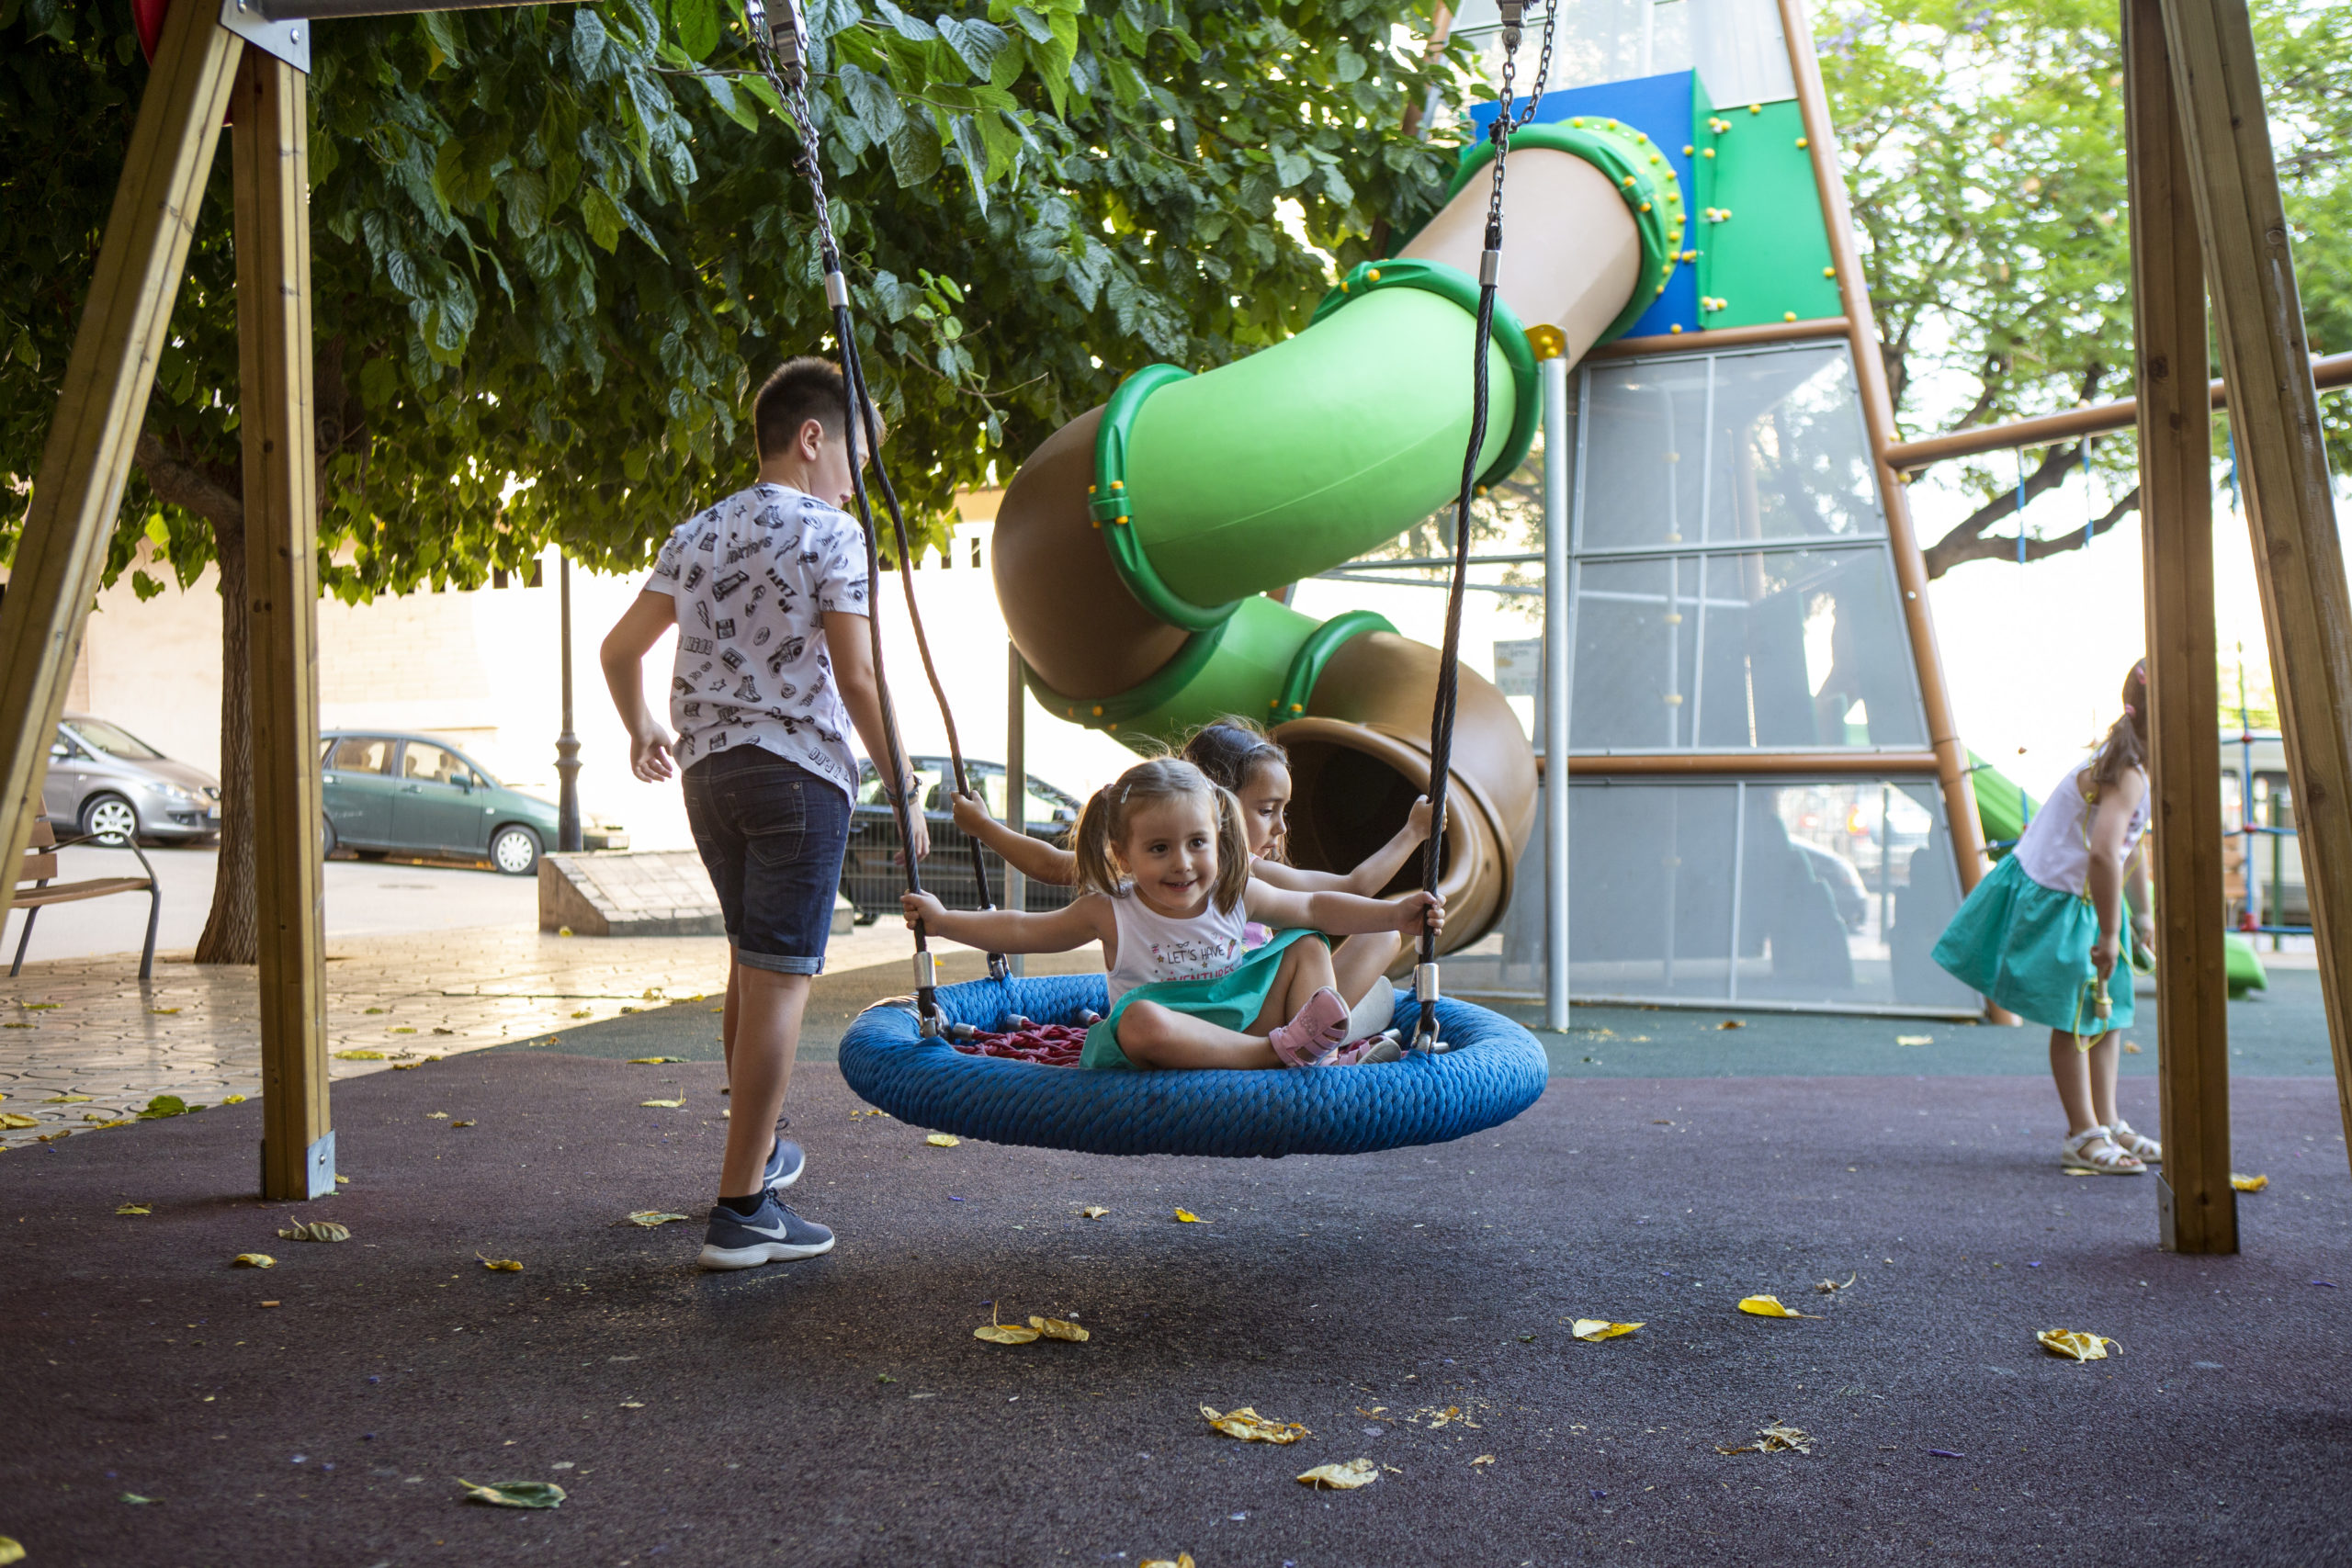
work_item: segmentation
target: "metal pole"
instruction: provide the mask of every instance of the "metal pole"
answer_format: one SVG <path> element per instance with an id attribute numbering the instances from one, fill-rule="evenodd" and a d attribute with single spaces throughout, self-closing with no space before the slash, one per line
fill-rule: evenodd
<path id="1" fill-rule="evenodd" d="M 1539 685 L 1545 768 L 1543 795 L 1544 808 L 1545 1020 L 1548 1030 L 1563 1031 L 1569 1028 L 1568 772 L 1569 533 L 1570 517 L 1567 360 L 1556 355 L 1541 362 L 1544 428 L 1544 554 L 1543 673 Z"/>
<path id="2" fill-rule="evenodd" d="M 579 852 L 584 847 L 578 786 L 580 743 L 574 729 L 571 602 L 568 555 L 560 555 L 560 679 L 561 730 L 557 741 L 557 768 L 560 777 L 558 846 L 560 852 Z"/>
<path id="3" fill-rule="evenodd" d="M 1026 834 L 1025 671 L 1018 650 L 1008 640 L 1008 703 L 1006 725 L 1006 795 L 1005 823 L 1014 834 Z M 1016 911 L 1025 910 L 1025 875 L 1008 862 L 1004 869 L 1004 908 Z M 1008 954 L 1009 972 L 1017 977 L 1025 975 L 1025 954 Z"/>

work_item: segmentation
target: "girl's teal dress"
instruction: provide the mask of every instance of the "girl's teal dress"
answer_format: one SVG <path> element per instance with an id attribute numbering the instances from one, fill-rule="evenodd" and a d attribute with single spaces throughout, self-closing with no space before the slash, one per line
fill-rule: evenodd
<path id="1" fill-rule="evenodd" d="M 2089 1036 L 2103 1032 L 2094 1003 L 2092 952 L 2099 925 L 2087 891 L 2089 808 L 2078 787 L 2087 761 L 2068 772 L 2009 855 L 1996 864 L 1962 903 L 1932 951 L 1936 963 L 1996 1004 L 2042 1027 Z M 2120 1031 L 2133 1022 L 2132 971 L 2120 962 L 2108 982 L 2111 1012 L 2103 1028 Z M 2126 856 L 2145 827 L 2144 799 L 2127 829 Z"/>

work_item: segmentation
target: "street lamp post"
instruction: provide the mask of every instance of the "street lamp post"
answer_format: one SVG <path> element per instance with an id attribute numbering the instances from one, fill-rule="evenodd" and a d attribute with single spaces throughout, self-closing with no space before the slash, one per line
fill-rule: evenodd
<path id="1" fill-rule="evenodd" d="M 560 555 L 560 675 L 561 730 L 557 741 L 557 768 L 560 777 L 558 848 L 560 852 L 580 852 L 583 844 L 578 785 L 580 743 L 574 731 L 571 613 L 569 555 Z"/>

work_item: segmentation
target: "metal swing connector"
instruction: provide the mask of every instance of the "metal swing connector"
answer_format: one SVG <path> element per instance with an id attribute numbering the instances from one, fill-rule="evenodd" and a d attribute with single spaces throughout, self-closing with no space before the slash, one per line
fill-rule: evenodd
<path id="1" fill-rule="evenodd" d="M 936 1038 L 944 1032 L 944 1023 L 936 1003 L 936 964 L 934 955 L 926 948 L 919 948 L 913 956 L 920 1035 L 924 1038 Z"/>
<path id="2" fill-rule="evenodd" d="M 1451 1048 L 1438 1036 L 1434 1007 L 1441 995 L 1439 964 L 1435 962 L 1417 964 L 1414 973 L 1414 994 L 1420 1010 L 1411 1046 L 1414 1052 L 1442 1052 Z"/>
<path id="3" fill-rule="evenodd" d="M 1527 0 L 1498 0 L 1498 7 L 1502 24 L 1502 37 L 1506 50 L 1515 51 L 1521 42 L 1523 17 Z"/>
<path id="4" fill-rule="evenodd" d="M 789 86 L 798 86 L 805 76 L 808 36 L 806 18 L 799 0 L 781 0 L 776 8 L 778 14 L 772 19 L 765 18 L 763 0 L 748 0 L 747 8 L 755 26 L 765 19 L 780 73 Z"/>

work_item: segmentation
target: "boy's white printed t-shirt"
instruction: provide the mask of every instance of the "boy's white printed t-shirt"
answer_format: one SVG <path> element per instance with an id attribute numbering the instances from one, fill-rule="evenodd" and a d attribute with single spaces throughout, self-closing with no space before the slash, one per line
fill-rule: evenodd
<path id="1" fill-rule="evenodd" d="M 755 745 L 831 781 L 854 800 L 857 774 L 849 718 L 833 677 L 823 629 L 824 612 L 869 615 L 862 530 L 850 516 L 784 484 L 761 483 L 734 493 L 678 526 L 661 551 L 645 590 L 669 594 L 674 601 L 679 632 L 669 709 L 681 768 L 723 750 Z"/>

